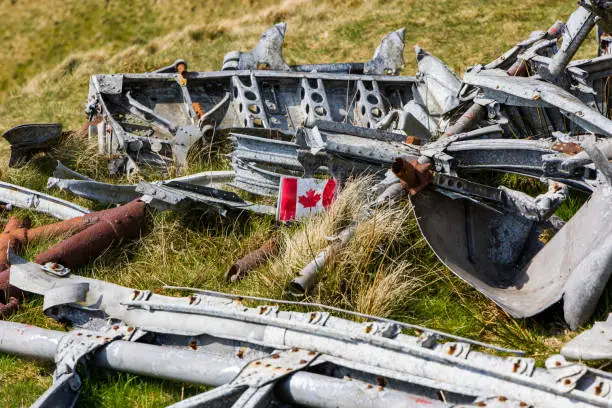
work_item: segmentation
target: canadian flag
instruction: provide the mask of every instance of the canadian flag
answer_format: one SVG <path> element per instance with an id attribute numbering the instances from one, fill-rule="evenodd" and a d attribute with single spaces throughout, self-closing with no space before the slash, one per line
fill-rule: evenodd
<path id="1" fill-rule="evenodd" d="M 277 219 L 284 222 L 295 220 L 320 212 L 328 208 L 334 200 L 337 184 L 336 180 L 332 178 L 327 180 L 308 178 L 300 178 L 282 177 L 281 179 L 277 207 Z"/>

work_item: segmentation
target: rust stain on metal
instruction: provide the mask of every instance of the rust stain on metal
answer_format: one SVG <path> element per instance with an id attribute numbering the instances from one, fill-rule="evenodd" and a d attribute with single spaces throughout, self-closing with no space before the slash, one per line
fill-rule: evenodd
<path id="1" fill-rule="evenodd" d="M 193 108 L 197 118 L 199 119 L 204 115 L 204 111 L 199 102 L 195 102 L 191 104 Z"/>
<path id="2" fill-rule="evenodd" d="M 41 240 L 75 234 L 71 237 L 55 245 L 37 256 L 34 261 L 40 264 L 51 263 L 72 267 L 83 265 L 96 257 L 113 244 L 123 239 L 134 239 L 139 237 L 144 224 L 146 211 L 146 203 L 136 200 L 123 206 L 93 213 L 63 221 L 30 229 L 30 223 L 28 219 L 22 220 L 13 217 L 9 219 L 0 236 L 0 294 L 0 319 L 17 310 L 19 303 L 18 299 L 23 298 L 23 292 L 9 284 L 10 273 L 7 255 L 8 249 L 15 253 L 19 252 L 21 248 L 30 243 L 34 243 Z"/>
<path id="3" fill-rule="evenodd" d="M 565 143 L 561 142 L 555 142 L 552 146 L 552 150 L 564 153 L 570 155 L 574 155 L 584 150 L 582 148 L 579 144 L 573 142 L 569 142 Z"/>
<path id="4" fill-rule="evenodd" d="M 415 145 L 421 145 L 421 139 L 417 136 L 407 136 L 405 142 L 406 144 Z"/>
<path id="5" fill-rule="evenodd" d="M 402 157 L 398 157 L 391 166 L 393 172 L 403 183 L 411 195 L 414 195 L 423 189 L 431 182 L 432 176 L 430 169 L 431 169 L 431 163 L 427 163 L 423 164 L 418 162 L 416 159 L 412 160 L 408 160 Z"/>
<path id="6" fill-rule="evenodd" d="M 486 111 L 485 107 L 475 103 L 473 103 L 471 107 L 466 111 L 464 113 L 453 125 L 448 127 L 448 128 L 443 135 L 443 137 L 447 137 L 452 136 L 456 134 L 466 132 L 473 129 L 479 121 L 483 119 L 485 116 Z"/>

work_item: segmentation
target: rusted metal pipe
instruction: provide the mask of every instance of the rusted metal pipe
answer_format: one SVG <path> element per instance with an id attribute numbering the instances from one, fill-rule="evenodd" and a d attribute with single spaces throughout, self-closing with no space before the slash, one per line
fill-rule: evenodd
<path id="1" fill-rule="evenodd" d="M 146 204 L 138 199 L 125 205 L 98 213 L 99 221 L 93 225 L 50 248 L 36 257 L 35 262 L 41 264 L 49 262 L 54 262 L 71 267 L 84 265 L 99 255 L 113 244 L 121 240 L 131 240 L 139 237 L 143 226 L 146 213 Z"/>
<path id="2" fill-rule="evenodd" d="M 19 301 L 18 299 L 14 297 L 10 297 L 7 303 L 6 304 L 2 303 L 0 303 L 0 319 L 1 319 L 12 314 L 19 309 Z"/>
<path id="3" fill-rule="evenodd" d="M 431 182 L 432 177 L 430 169 L 431 169 L 431 163 L 419 163 L 417 159 L 409 160 L 403 157 L 397 157 L 393 163 L 391 168 L 393 172 L 402 182 L 410 195 L 415 195 L 424 188 Z"/>
<path id="4" fill-rule="evenodd" d="M 262 265 L 271 257 L 275 256 L 279 252 L 278 237 L 274 237 L 266 242 L 259 248 L 251 252 L 234 263 L 225 274 L 225 279 L 232 282 L 238 281 L 242 279 L 252 270 Z"/>
<path id="5" fill-rule="evenodd" d="M 15 217 L 11 217 L 5 226 L 0 237 L 0 270 L 7 269 L 9 266 L 7 256 L 7 252 L 10 246 L 11 251 L 17 253 L 23 245 L 25 245 L 27 241 L 27 230 L 29 227 L 29 219 L 22 220 Z"/>
<path id="6" fill-rule="evenodd" d="M 19 289 L 9 284 L 9 280 L 10 276 L 9 272 L 9 268 L 8 268 L 0 272 L 0 319 L 14 311 L 17 310 L 19 303 L 19 299 L 23 299 L 23 292 Z M 15 302 L 17 303 L 15 306 Z"/>
<path id="7" fill-rule="evenodd" d="M 123 239 L 128 240 L 134 239 L 139 237 L 143 227 L 146 213 L 146 204 L 138 199 L 126 205 L 47 225 L 28 230 L 29 220 L 23 221 L 16 218 L 11 218 L 0 235 L 0 266 L 2 270 L 0 274 L 0 319 L 16 311 L 19 305 L 19 299 L 23 298 L 23 293 L 17 288 L 9 284 L 10 277 L 7 253 L 10 245 L 11 251 L 16 252 L 25 245 L 44 238 L 50 238 L 68 234 L 77 234 L 57 244 L 35 257 L 36 262 L 42 264 L 49 262 L 61 263 L 65 266 L 74 267 L 86 264 L 112 245 Z"/>
<path id="8" fill-rule="evenodd" d="M 474 102 L 468 109 L 453 125 L 449 126 L 443 135 L 443 137 L 447 137 L 452 136 L 456 134 L 463 133 L 473 129 L 480 120 L 484 119 L 486 111 L 485 107 Z"/>

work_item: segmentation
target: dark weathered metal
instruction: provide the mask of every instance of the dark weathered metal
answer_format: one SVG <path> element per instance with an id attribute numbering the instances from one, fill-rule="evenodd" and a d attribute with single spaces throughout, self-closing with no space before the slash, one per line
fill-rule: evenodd
<path id="1" fill-rule="evenodd" d="M 251 252 L 231 265 L 231 266 L 225 275 L 225 279 L 232 282 L 238 281 L 242 279 L 252 270 L 262 265 L 279 252 L 279 237 L 274 237 L 267 241 L 259 248 Z"/>
<path id="2" fill-rule="evenodd" d="M 26 124 L 14 127 L 8 130 L 3 134 L 3 138 L 8 141 L 11 146 L 11 150 L 9 162 L 9 167 L 18 167 L 24 164 L 37 152 L 45 151 L 57 145 L 61 135 L 62 128 L 60 124 Z"/>

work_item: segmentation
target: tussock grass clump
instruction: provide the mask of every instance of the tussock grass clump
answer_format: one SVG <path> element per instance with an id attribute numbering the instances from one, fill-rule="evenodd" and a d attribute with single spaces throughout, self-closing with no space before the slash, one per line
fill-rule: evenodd
<path id="1" fill-rule="evenodd" d="M 258 294 L 274 295 L 278 297 L 287 296 L 286 290 L 290 282 L 304 266 L 333 241 L 335 236 L 344 228 L 353 223 L 358 222 L 354 235 L 346 246 L 334 248 L 320 272 L 317 285 L 307 294 L 307 300 L 381 316 L 391 316 L 402 311 L 411 297 L 425 285 L 428 268 L 421 268 L 416 257 L 411 258 L 405 250 L 416 231 L 416 225 L 409 202 L 393 208 L 388 206 L 378 208 L 368 215 L 371 198 L 372 179 L 361 179 L 348 183 L 329 210 L 310 218 L 294 228 L 283 231 L 281 237 L 283 250 L 279 256 L 249 278 L 252 290 Z"/>

